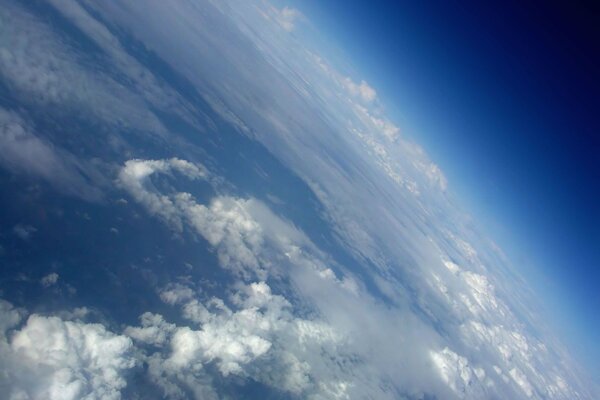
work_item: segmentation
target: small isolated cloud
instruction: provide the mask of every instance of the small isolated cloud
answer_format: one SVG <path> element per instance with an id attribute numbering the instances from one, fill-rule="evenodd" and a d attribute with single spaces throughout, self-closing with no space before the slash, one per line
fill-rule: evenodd
<path id="1" fill-rule="evenodd" d="M 53 272 L 41 278 L 40 282 L 44 287 L 48 287 L 52 286 L 58 282 L 59 276 L 58 274 Z"/>
<path id="2" fill-rule="evenodd" d="M 289 32 L 294 31 L 296 22 L 304 17 L 302 13 L 298 10 L 287 6 L 280 10 L 275 9 L 274 11 L 276 14 L 276 20 L 282 28 Z"/>
<path id="3" fill-rule="evenodd" d="M 17 225 L 13 227 L 13 233 L 21 239 L 24 240 L 29 240 L 33 234 L 37 231 L 37 229 L 31 225 L 17 224 Z"/>
<path id="4" fill-rule="evenodd" d="M 362 100 L 367 103 L 373 102 L 377 96 L 375 89 L 371 87 L 368 83 L 363 80 L 358 84 L 352 81 L 349 77 L 345 77 L 342 82 L 344 86 L 349 92 L 353 96 L 358 97 Z"/>

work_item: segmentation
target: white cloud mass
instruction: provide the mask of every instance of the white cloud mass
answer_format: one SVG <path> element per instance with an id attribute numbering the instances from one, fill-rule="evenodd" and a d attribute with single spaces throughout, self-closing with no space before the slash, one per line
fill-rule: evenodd
<path id="1" fill-rule="evenodd" d="M 124 372 L 133 367 L 135 362 L 130 353 L 132 345 L 131 339 L 111 333 L 101 325 L 62 320 L 57 317 L 49 317 L 33 314 L 29 316 L 23 326 L 17 328 L 23 312 L 15 309 L 7 302 L 1 300 L 0 305 L 0 376 L 0 385 L 3 389 L 3 396 L 11 400 L 25 399 L 38 400 L 74 400 L 78 399 L 103 400 L 116 400 L 121 398 L 120 392 L 126 385 Z"/>
<path id="2" fill-rule="evenodd" d="M 351 95 L 360 97 L 360 99 L 367 103 L 371 102 L 375 100 L 377 95 L 375 90 L 363 80 L 358 84 L 352 81 L 350 78 L 347 77 L 342 80 L 344 85 Z"/>

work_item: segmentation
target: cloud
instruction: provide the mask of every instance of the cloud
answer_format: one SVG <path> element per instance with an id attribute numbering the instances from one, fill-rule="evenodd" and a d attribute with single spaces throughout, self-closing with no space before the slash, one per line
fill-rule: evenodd
<path id="1" fill-rule="evenodd" d="M 343 84 L 352 96 L 359 97 L 363 101 L 367 103 L 373 102 L 377 98 L 377 94 L 374 88 L 373 88 L 363 80 L 358 84 L 354 82 L 348 77 L 343 79 Z"/>
<path id="2" fill-rule="evenodd" d="M 292 304 L 281 296 L 272 294 L 270 287 L 264 281 L 247 285 L 239 282 L 230 300 L 239 309 L 232 309 L 220 299 L 212 299 L 204 304 L 193 297 L 193 291 L 179 284 L 172 285 L 159 293 L 167 304 L 181 305 L 182 315 L 202 328 L 198 331 L 192 327 L 168 328 L 168 334 L 158 335 L 158 327 L 127 328 L 139 338 L 149 337 L 154 344 L 168 335 L 171 352 L 159 362 L 156 355 L 151 356 L 155 373 L 162 375 L 167 370 L 172 377 L 180 373 L 189 374 L 201 365 L 215 363 L 223 376 L 235 375 L 249 376 L 280 388 L 296 393 L 327 393 L 343 398 L 351 393 L 364 395 L 377 388 L 377 383 L 365 387 L 365 381 L 382 382 L 388 374 L 387 369 L 404 354 L 385 350 L 390 340 L 389 333 L 398 331 L 404 319 L 409 317 L 411 329 L 416 328 L 414 317 L 402 314 L 396 315 L 381 308 L 371 296 L 363 291 L 350 274 L 333 272 L 322 259 L 323 255 L 308 238 L 287 222 L 276 216 L 263 204 L 253 199 L 244 200 L 226 196 L 216 196 L 206 205 L 200 204 L 188 193 L 175 193 L 164 195 L 149 186 L 144 186 L 155 196 L 167 196 L 169 213 L 174 212 L 177 220 L 198 232 L 217 250 L 220 265 L 243 280 L 292 277 L 303 297 L 326 317 L 324 321 L 302 319 L 294 316 Z M 423 327 L 420 336 L 414 336 L 411 347 L 424 349 L 422 353 L 410 355 L 416 361 L 419 356 L 422 370 L 427 371 L 426 347 L 422 338 L 433 334 Z M 342 360 L 353 363 L 356 372 L 351 378 L 333 365 Z M 368 322 L 349 319 L 353 313 L 372 316 Z M 346 336 L 336 332 L 349 332 L 352 345 L 343 344 Z M 363 326 L 379 326 L 382 333 L 365 330 Z M 161 211 L 149 207 L 149 212 L 161 217 Z M 147 162 L 143 165 L 166 165 L 160 162 Z M 160 218 L 169 225 L 174 218 Z M 146 173 L 134 176 L 149 176 L 149 169 Z M 280 269 L 286 266 L 286 274 Z M 316 380 L 319 384 L 308 384 Z"/>
<path id="3" fill-rule="evenodd" d="M 239 278 L 228 303 L 218 298 L 200 301 L 195 291 L 183 284 L 171 284 L 159 292 L 164 303 L 179 307 L 182 315 L 192 326 L 177 326 L 164 322 L 163 317 L 144 314 L 141 327 L 132 327 L 125 330 L 137 340 L 162 347 L 161 353 L 146 356 L 152 360 L 154 375 L 171 377 L 162 384 L 166 393 L 182 384 L 207 388 L 200 383 L 211 376 L 203 367 L 214 364 L 224 378 L 233 375 L 251 378 L 293 393 L 348 396 L 361 396 L 376 392 L 380 398 L 393 397 L 393 391 L 377 389 L 385 382 L 413 393 L 432 393 L 439 397 L 479 398 L 490 393 L 511 393 L 515 390 L 527 392 L 527 383 L 541 388 L 549 382 L 534 366 L 534 357 L 544 357 L 531 351 L 538 345 L 526 338 L 510 309 L 498 296 L 496 287 L 479 264 L 479 255 L 469 242 L 447 232 L 453 250 L 466 263 L 479 266 L 476 272 L 454 262 L 438 248 L 439 260 L 430 270 L 432 293 L 423 287 L 418 290 L 428 298 L 418 303 L 426 317 L 401 306 L 385 306 L 344 268 L 331 262 L 303 233 L 256 200 L 217 195 L 205 205 L 198 203 L 191 194 L 183 192 L 163 194 L 147 182 L 138 184 L 156 173 L 168 173 L 172 163 L 164 160 L 136 160 L 122 167 L 132 181 L 122 187 L 134 189 L 134 197 L 171 228 L 187 227 L 203 237 L 217 250 L 219 265 Z M 283 286 L 316 312 L 312 320 L 295 316 L 293 304 L 280 295 L 274 295 L 264 280 L 290 279 L 293 284 Z M 528 370 L 540 378 L 536 381 L 512 378 L 513 384 L 494 382 L 493 365 L 506 369 Z M 393 286 L 376 281 L 384 293 L 402 304 L 410 294 L 403 292 L 403 282 L 394 281 Z M 354 373 L 350 376 L 329 364 L 351 359 Z M 434 330 L 427 318 L 444 318 L 444 314 L 451 317 L 436 321 L 447 330 L 445 336 Z M 167 199 L 162 210 L 145 199 L 162 196 Z M 350 240 L 359 242 L 364 250 L 365 242 L 358 231 Z M 460 355 L 453 347 L 461 348 L 466 352 Z M 403 346 L 393 346 L 400 337 Z M 419 286 L 416 276 L 409 282 Z M 187 377 L 184 383 L 177 377 L 182 375 Z M 465 322 L 454 329 L 457 320 Z M 195 171 L 189 177 L 201 176 Z M 248 284 L 254 278 L 262 281 Z M 180 159 L 179 165 L 189 165 Z"/>
<path id="4" fill-rule="evenodd" d="M 173 305 L 183 303 L 193 298 L 194 294 L 193 290 L 181 284 L 175 283 L 176 284 L 171 284 L 166 288 L 160 292 L 160 297 L 165 303 Z"/>
<path id="5" fill-rule="evenodd" d="M 58 400 L 79 399 L 116 400 L 121 398 L 120 392 L 126 385 L 125 372 L 134 366 L 135 362 L 130 353 L 132 349 L 131 339 L 111 333 L 100 324 L 87 324 L 79 322 L 65 321 L 57 317 L 48 317 L 32 314 L 20 329 L 15 329 L 23 315 L 6 302 L 0 301 L 0 325 L 3 329 L 0 335 L 0 381 L 5 395 L 12 399 L 40 399 Z"/>
<path id="6" fill-rule="evenodd" d="M 485 372 L 480 368 L 472 368 L 468 360 L 464 357 L 459 355 L 446 347 L 439 352 L 431 351 L 431 357 L 443 380 L 460 398 L 467 398 L 484 397 L 484 390 L 481 385 L 482 381 L 485 377 Z"/>
<path id="7" fill-rule="evenodd" d="M 526 395 L 528 397 L 532 397 L 533 393 L 533 390 L 531 385 L 528 381 L 526 376 L 518 369 L 516 368 L 512 368 L 509 372 L 510 375 L 523 391 Z"/>
<path id="8" fill-rule="evenodd" d="M 13 233 L 18 237 L 23 240 L 29 240 L 34 233 L 38 231 L 37 230 L 36 228 L 30 225 L 29 225 L 18 224 L 13 227 Z"/>
<path id="9" fill-rule="evenodd" d="M 334 368 L 335 364 L 324 366 L 330 363 L 329 357 L 338 357 L 333 349 L 343 338 L 324 323 L 295 317 L 292 312 L 292 305 L 282 296 L 273 294 L 270 287 L 265 282 L 256 282 L 246 285 L 238 283 L 230 298 L 233 309 L 218 298 L 211 298 L 203 304 L 194 298 L 181 306 L 183 316 L 200 327 L 168 325 L 161 316 L 145 313 L 142 317 L 142 327 L 128 327 L 125 332 L 140 342 L 157 345 L 169 350 L 150 354 L 146 357 L 153 366 L 151 373 L 168 378 L 163 384 L 166 393 L 176 385 L 184 384 L 193 387 L 202 386 L 206 378 L 208 364 L 214 364 L 222 377 L 235 376 L 254 379 L 267 385 L 294 394 L 315 395 L 324 391 L 331 392 L 336 381 L 333 374 L 325 374 L 326 368 Z M 344 389 L 344 384 L 339 384 L 338 393 Z"/>
<path id="10" fill-rule="evenodd" d="M 112 77 L 105 71 L 88 67 L 95 64 L 86 57 L 90 55 L 82 52 L 68 40 L 65 40 L 61 32 L 25 7 L 13 2 L 8 2 L 0 11 L 0 17 L 4 23 L 0 26 L 0 79 L 8 88 L 13 96 L 24 104 L 33 105 L 41 109 L 49 109 L 57 116 L 72 113 L 82 113 L 90 118 L 110 125 L 114 128 L 126 126 L 159 136 L 166 134 L 166 130 L 155 115 L 145 105 L 142 97 Z M 111 42 L 115 47 L 118 40 L 110 37 L 107 30 L 101 31 L 99 24 L 86 13 L 75 2 L 65 1 L 54 1 L 54 5 L 79 23 L 85 20 L 88 32 L 96 39 L 103 38 L 102 43 L 106 46 Z M 133 75 L 131 69 L 122 63 L 118 67 L 137 81 L 149 73 L 138 70 Z M 142 86 L 146 93 L 152 93 L 159 97 L 161 92 L 149 83 Z M 90 32 L 90 21 L 96 22 L 94 33 Z"/>
<path id="11" fill-rule="evenodd" d="M 270 273 L 277 274 L 278 267 L 270 249 L 275 248 L 280 259 L 301 258 L 299 262 L 318 270 L 325 270 L 324 265 L 317 265 L 306 259 L 300 249 L 290 244 L 291 239 L 307 244 L 307 238 L 295 228 L 276 216 L 262 203 L 254 199 L 242 199 L 229 196 L 216 196 L 206 205 L 197 203 L 195 198 L 191 194 L 184 192 L 165 194 L 159 192 L 149 182 L 150 176 L 155 173 L 167 173 L 173 169 L 177 170 L 192 179 L 206 178 L 209 174 L 202 167 L 182 160 L 131 160 L 126 162 L 119 174 L 118 184 L 130 193 L 132 197 L 146 208 L 150 214 L 158 217 L 177 232 L 182 232 L 185 225 L 202 236 L 217 252 L 220 265 L 226 269 L 245 279 L 259 278 L 265 280 Z"/>
<path id="12" fill-rule="evenodd" d="M 292 8 L 286 6 L 280 10 L 273 8 L 273 10 L 276 16 L 276 20 L 283 29 L 289 32 L 293 31 L 295 28 L 296 22 L 304 18 L 303 14 L 299 10 Z"/>
<path id="13" fill-rule="evenodd" d="M 183 230 L 183 225 L 179 211 L 174 203 L 173 199 L 166 195 L 159 194 L 151 190 L 146 188 L 150 176 L 155 173 L 168 173 L 172 171 L 178 172 L 191 179 L 202 179 L 206 177 L 207 172 L 202 166 L 189 163 L 189 162 L 175 158 L 168 160 L 130 160 L 126 162 L 124 167 L 120 170 L 118 180 L 119 185 L 130 193 L 133 198 L 147 208 L 150 213 L 158 216 L 179 232 Z"/>
<path id="14" fill-rule="evenodd" d="M 166 285 L 158 292 L 164 302 L 182 314 L 173 321 L 149 310 L 140 317 L 140 326 L 127 327 L 124 332 L 136 342 L 135 357 L 146 365 L 149 376 L 170 397 L 220 398 L 219 385 L 233 382 L 240 387 L 247 379 L 298 396 L 320 398 L 524 398 L 530 393 L 557 398 L 576 398 L 580 388 L 567 357 L 558 356 L 550 335 L 538 337 L 520 296 L 520 285 L 502 278 L 506 266 L 487 256 L 486 247 L 444 195 L 447 184 L 442 172 L 420 147 L 401 137 L 391 118 L 378 109 L 377 93 L 364 80 L 357 84 L 325 62 L 316 62 L 295 35 L 273 34 L 292 29 L 299 15 L 291 9 L 278 10 L 279 17 L 265 20 L 260 12 L 271 5 L 259 2 L 139 3 L 87 1 L 85 9 L 72 2 L 54 2 L 57 8 L 109 56 L 104 61 L 125 78 L 113 79 L 105 72 L 86 68 L 87 55 L 77 51 L 49 26 L 12 3 L 2 10 L 0 73 L 17 99 L 27 106 L 51 107 L 64 112 L 80 111 L 111 126 L 161 134 L 166 131 L 145 104 L 187 115 L 186 110 L 199 111 L 156 82 L 150 73 L 128 55 L 112 32 L 128 32 L 129 38 L 164 60 L 197 91 L 224 120 L 259 143 L 309 186 L 320 203 L 307 211 L 325 221 L 323 237 L 315 234 L 312 241 L 287 219 L 251 196 L 237 197 L 222 186 L 210 201 L 199 201 L 189 193 L 165 190 L 154 179 L 159 175 L 210 181 L 211 177 L 200 165 L 177 159 L 128 161 L 119 172 L 118 184 L 137 203 L 180 235 L 205 238 L 234 284 L 214 298 L 181 285 Z M 127 339 L 96 325 L 38 316 L 17 330 L 19 312 L 8 308 L 5 326 L 12 326 L 1 350 L 13 354 L 13 339 L 21 332 L 59 332 L 45 340 L 43 350 L 24 340 L 20 352 L 42 363 L 43 371 L 29 364 L 19 376 L 41 377 L 29 386 L 16 379 L 14 385 L 32 391 L 58 381 L 75 390 L 103 392 L 117 397 L 130 362 Z M 8 110 L 1 141 L 17 155 L 1 150 L 3 167 L 35 175 L 64 187 L 77 187 L 71 168 L 82 163 L 67 156 L 21 115 Z M 125 361 L 110 374 L 87 355 L 98 341 L 90 338 L 118 339 L 112 359 Z M 70 350 L 59 357 L 47 352 L 61 345 Z M 198 154 L 194 143 L 186 143 L 185 154 Z M 209 122 L 201 130 L 218 135 Z M 177 139 L 168 147 L 181 152 Z M 94 375 L 102 377 L 90 383 L 83 378 Z M 136 89 L 122 86 L 126 80 Z M 102 19 L 112 28 L 103 29 Z"/>
<path id="15" fill-rule="evenodd" d="M 162 346 L 167 343 L 168 340 L 176 328 L 176 325 L 167 323 L 161 315 L 146 312 L 140 316 L 141 327 L 127 327 L 124 332 L 124 334 L 138 341 L 156 346 Z"/>
<path id="16" fill-rule="evenodd" d="M 50 273 L 40 279 L 40 283 L 45 287 L 49 287 L 57 283 L 60 276 L 56 273 Z"/>

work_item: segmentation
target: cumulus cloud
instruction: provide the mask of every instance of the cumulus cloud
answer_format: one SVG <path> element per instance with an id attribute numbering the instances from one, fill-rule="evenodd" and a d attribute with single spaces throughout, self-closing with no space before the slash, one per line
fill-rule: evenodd
<path id="1" fill-rule="evenodd" d="M 14 309 L 9 303 L 2 301 L 0 305 L 0 325 L 3 329 L 0 336 L 1 373 L 0 377 L 5 395 L 12 399 L 48 399 L 55 400 L 80 399 L 115 400 L 120 399 L 120 392 L 126 385 L 124 374 L 127 370 L 133 367 L 135 362 L 131 355 L 132 345 L 131 339 L 111 333 L 103 325 L 68 321 L 55 317 L 47 317 L 35 314 L 30 315 L 23 326 L 17 329 L 22 313 Z"/>
<path id="2" fill-rule="evenodd" d="M 517 368 L 512 368 L 509 373 L 513 380 L 516 382 L 526 395 L 528 397 L 532 397 L 533 393 L 533 390 L 531 385 L 527 379 L 526 375 Z"/>
<path id="3" fill-rule="evenodd" d="M 248 274 L 244 271 L 249 268 L 255 272 L 264 275 L 257 259 L 263 239 L 260 227 L 247 211 L 248 201 L 222 196 L 214 199 L 208 207 L 197 203 L 189 193 L 180 192 L 171 194 L 162 194 L 153 189 L 148 183 L 149 177 L 155 173 L 166 173 L 174 169 L 191 179 L 205 178 L 207 174 L 203 168 L 182 160 L 173 159 L 169 160 L 131 160 L 126 162 L 119 175 L 119 184 L 125 189 L 152 214 L 157 216 L 178 232 L 182 231 L 185 223 L 205 238 L 213 246 L 217 248 L 220 261 L 223 266 L 242 274 Z"/>
<path id="4" fill-rule="evenodd" d="M 293 315 L 292 306 L 283 296 L 273 294 L 270 287 L 265 282 L 256 282 L 248 285 L 238 284 L 232 294 L 229 307 L 221 299 L 212 298 L 203 303 L 194 298 L 181 306 L 182 315 L 198 327 L 167 324 L 161 316 L 147 313 L 141 316 L 142 327 L 128 327 L 125 332 L 136 340 L 148 344 L 159 345 L 165 349 L 158 353 L 152 353 L 147 356 L 153 367 L 151 373 L 168 378 L 162 384 L 167 394 L 174 383 L 201 388 L 205 383 L 208 365 L 213 364 L 224 378 L 234 375 L 255 380 L 275 388 L 294 394 L 314 395 L 333 390 L 330 386 L 335 383 L 334 375 L 325 373 L 325 365 L 330 363 L 329 357 L 339 357 L 333 349 L 344 337 L 322 322 L 302 319 Z M 341 384 L 337 389 L 340 394 L 345 385 Z"/>
<path id="5" fill-rule="evenodd" d="M 295 263 L 317 271 L 325 271 L 328 267 L 306 256 L 306 251 L 316 251 L 316 247 L 309 242 L 303 233 L 272 213 L 263 203 L 254 199 L 242 199 L 229 196 L 216 196 L 206 205 L 198 203 L 192 195 L 186 192 L 162 193 L 156 190 L 148 181 L 153 173 L 166 173 L 175 168 L 191 179 L 203 178 L 209 175 L 201 167 L 182 160 L 131 160 L 125 163 L 119 174 L 119 185 L 130 193 L 135 200 L 147 208 L 149 213 L 158 217 L 179 233 L 186 226 L 202 236 L 217 252 L 220 266 L 247 280 L 254 278 L 265 279 L 271 274 L 278 275 L 281 266 L 276 263 L 278 259 L 282 264 L 291 260 Z"/>
<path id="6" fill-rule="evenodd" d="M 172 171 L 178 172 L 191 179 L 199 179 L 207 177 L 205 169 L 201 166 L 190 163 L 186 161 L 174 158 L 169 160 L 131 160 L 127 161 L 119 173 L 118 182 L 124 189 L 128 191 L 133 198 L 147 208 L 149 212 L 158 216 L 168 223 L 178 231 L 182 231 L 183 225 L 179 212 L 173 200 L 167 195 L 163 195 L 146 188 L 150 176 L 155 173 L 168 173 Z"/>
<path id="7" fill-rule="evenodd" d="M 146 312 L 140 316 L 140 320 L 141 326 L 137 327 L 127 327 L 124 332 L 124 334 L 138 341 L 156 346 L 161 346 L 165 344 L 176 328 L 175 324 L 167 323 L 161 315 Z"/>
<path id="8" fill-rule="evenodd" d="M 166 288 L 160 291 L 160 297 L 165 303 L 173 305 L 183 303 L 192 299 L 194 295 L 194 291 L 188 287 L 181 284 L 175 283 L 176 284 L 171 284 Z"/>
<path id="9" fill-rule="evenodd" d="M 384 307 L 346 272 L 341 274 L 332 270 L 317 247 L 298 229 L 274 214 L 263 204 L 253 199 L 241 199 L 228 196 L 216 196 L 205 205 L 198 203 L 190 193 L 162 193 L 145 181 L 154 173 L 169 173 L 172 162 L 163 160 L 136 160 L 126 164 L 121 172 L 121 185 L 152 213 L 177 230 L 185 225 L 206 239 L 217 251 L 219 264 L 242 280 L 291 278 L 295 292 L 317 311 L 317 319 L 303 319 L 294 315 L 292 304 L 282 296 L 274 295 L 267 283 L 236 284 L 228 304 L 217 297 L 200 302 L 197 292 L 182 284 L 170 284 L 159 292 L 164 303 L 180 307 L 181 313 L 193 326 L 177 326 L 154 314 L 143 314 L 141 327 L 130 327 L 125 331 L 136 340 L 162 348 L 161 352 L 147 355 L 147 361 L 166 393 L 176 392 L 178 385 L 190 385 L 208 390 L 203 380 L 210 378 L 205 365 L 215 365 L 224 378 L 233 375 L 251 378 L 294 393 L 359 396 L 377 392 L 380 398 L 393 397 L 394 391 L 380 390 L 376 387 L 390 381 L 396 388 L 408 388 L 415 393 L 432 393 L 443 397 L 476 398 L 492 393 L 518 390 L 526 394 L 533 385 L 543 386 L 548 382 L 533 365 L 533 345 L 521 332 L 510 309 L 497 295 L 495 286 L 485 274 L 481 266 L 478 272 L 459 265 L 442 254 L 431 274 L 433 285 L 444 297 L 420 303 L 427 315 L 437 318 L 428 308 L 440 307 L 463 323 L 452 335 L 452 340 L 445 339 L 418 315 L 401 307 Z M 478 265 L 478 254 L 467 241 L 447 232 L 455 252 L 468 262 Z M 355 359 L 352 377 L 330 365 L 330 360 L 346 360 Z M 505 369 L 499 385 L 486 370 L 498 365 Z M 400 286 L 385 286 L 377 281 L 390 297 L 401 295 Z M 541 378 L 534 381 L 518 372 L 511 372 L 515 367 L 518 371 L 529 370 Z M 469 351 L 462 355 L 448 346 L 461 346 Z M 192 169 L 189 175 L 192 179 L 205 176 Z M 315 376 L 328 377 L 333 386 L 318 380 Z M 167 201 L 160 203 L 146 200 L 163 196 Z M 394 347 L 397 337 L 401 337 L 403 346 Z M 489 321 L 497 321 L 498 325 L 488 327 Z M 377 325 L 376 331 L 365 327 Z M 480 350 L 491 358 L 485 360 Z M 178 164 L 188 166 L 186 162 L 179 160 Z M 363 382 L 379 382 L 369 386 Z"/>
<path id="10" fill-rule="evenodd" d="M 243 279 L 289 276 L 293 278 L 303 296 L 335 323 L 330 325 L 323 321 L 302 319 L 293 316 L 291 304 L 281 296 L 274 295 L 264 282 L 238 286 L 230 300 L 238 309 L 232 309 L 219 299 L 212 299 L 205 303 L 196 300 L 192 290 L 179 284 L 170 285 L 159 293 L 165 303 L 180 306 L 184 317 L 200 326 L 199 330 L 188 327 L 168 328 L 172 353 L 159 359 L 152 355 L 154 372 L 163 377 L 163 370 L 176 377 L 175 371 L 185 371 L 186 376 L 207 363 L 215 363 L 223 376 L 235 375 L 250 376 L 279 388 L 285 381 L 287 390 L 295 393 L 308 392 L 340 396 L 363 395 L 377 388 L 377 382 L 365 387 L 365 382 L 385 381 L 388 369 L 403 352 L 385 352 L 392 338 L 388 334 L 398 331 L 405 317 L 411 319 L 409 326 L 424 337 L 430 334 L 415 328 L 416 319 L 403 313 L 396 315 L 383 309 L 367 294 L 363 292 L 351 275 L 341 276 L 328 267 L 317 248 L 301 232 L 275 215 L 260 202 L 216 195 L 207 206 L 200 204 L 188 193 L 167 194 L 179 220 L 191 227 L 217 249 L 220 265 Z M 127 330 L 142 340 L 147 336 L 149 342 L 157 343 L 157 327 L 144 326 Z M 333 366 L 342 360 L 353 363 L 356 372 L 351 378 Z M 425 352 L 409 356 L 415 360 L 420 357 L 421 369 L 430 373 Z M 369 322 L 353 321 L 350 310 L 354 313 L 373 316 Z M 425 349 L 425 343 L 413 336 L 413 347 Z M 365 330 L 363 326 L 380 326 L 381 333 Z M 351 347 L 342 334 L 338 332 L 350 332 Z M 281 265 L 292 267 L 282 276 Z M 392 392 L 380 392 L 382 398 L 390 397 Z M 163 196 L 152 188 L 153 196 Z M 160 217 L 161 211 L 148 209 Z M 314 377 L 330 377 L 322 381 Z M 402 369 L 399 377 L 409 370 Z M 319 385 L 309 384 L 316 379 Z M 326 351 L 323 343 L 329 343 Z"/>
<path id="11" fill-rule="evenodd" d="M 458 393 L 464 392 L 466 387 L 470 385 L 473 374 L 469 366 L 467 359 L 453 352 L 447 348 L 445 348 L 439 352 L 432 352 L 431 357 L 445 382 L 449 385 L 452 390 Z"/>

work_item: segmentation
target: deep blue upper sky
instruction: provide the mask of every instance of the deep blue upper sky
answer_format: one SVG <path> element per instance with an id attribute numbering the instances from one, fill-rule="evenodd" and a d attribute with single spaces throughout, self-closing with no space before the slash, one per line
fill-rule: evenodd
<path id="1" fill-rule="evenodd" d="M 543 2 L 537 4 L 472 2 L 404 2 L 390 1 L 304 0 L 295 4 L 354 64 L 358 79 L 365 79 L 376 89 L 390 115 L 406 134 L 414 138 L 442 168 L 465 210 L 472 214 L 480 227 L 506 251 L 515 266 L 541 296 L 550 322 L 591 369 L 597 380 L 600 376 L 600 319 L 600 139 L 600 65 L 598 61 L 600 29 L 598 8 L 583 4 L 553 6 Z"/>

